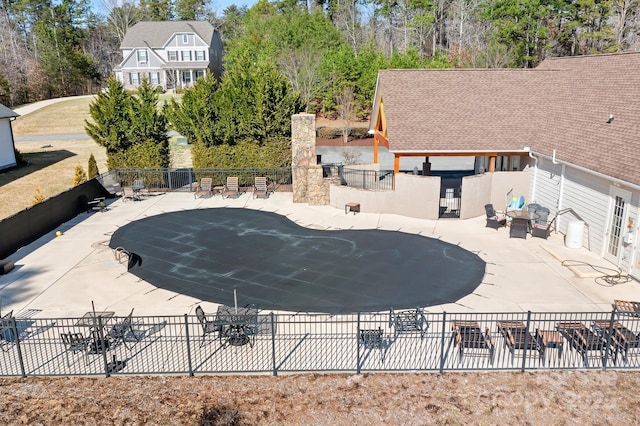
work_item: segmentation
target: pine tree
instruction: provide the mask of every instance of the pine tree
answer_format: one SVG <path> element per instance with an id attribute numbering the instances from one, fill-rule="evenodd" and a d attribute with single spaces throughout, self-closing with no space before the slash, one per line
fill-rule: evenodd
<path id="1" fill-rule="evenodd" d="M 97 163 L 93 154 L 91 154 L 89 159 L 88 162 L 88 169 L 87 176 L 88 174 L 88 179 L 92 179 L 99 175 L 99 171 L 98 168 Z"/>

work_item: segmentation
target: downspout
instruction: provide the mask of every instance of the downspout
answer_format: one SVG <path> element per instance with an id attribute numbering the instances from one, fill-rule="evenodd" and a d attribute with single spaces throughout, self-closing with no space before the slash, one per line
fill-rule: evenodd
<path id="1" fill-rule="evenodd" d="M 538 158 L 534 156 L 532 151 L 531 151 L 529 147 L 525 147 L 525 150 L 528 150 L 528 156 L 534 160 L 534 166 L 533 181 L 531 193 L 531 198 L 532 202 L 536 202 L 536 186 L 537 182 L 538 166 Z"/>

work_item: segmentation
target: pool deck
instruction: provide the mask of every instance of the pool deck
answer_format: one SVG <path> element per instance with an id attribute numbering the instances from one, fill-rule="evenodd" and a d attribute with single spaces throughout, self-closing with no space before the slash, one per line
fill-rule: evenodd
<path id="1" fill-rule="evenodd" d="M 443 219 L 439 220 L 424 220 L 388 214 L 345 214 L 343 209 L 292 203 L 292 193 L 274 193 L 267 199 L 253 199 L 250 192 L 236 199 L 223 199 L 219 196 L 196 200 L 192 193 L 168 193 L 151 196 L 141 201 L 112 200 L 106 212 L 84 213 L 59 227 L 61 237 L 54 230 L 8 258 L 15 261 L 15 269 L 6 275 L 0 275 L 0 291 L 2 313 L 13 309 L 15 317 L 26 313 L 37 318 L 80 317 L 90 309 L 92 300 L 98 310 L 113 311 L 122 316 L 135 307 L 135 315 L 170 315 L 193 314 L 196 306 L 201 303 L 206 311 L 215 311 L 217 305 L 158 288 L 127 272 L 126 266 L 117 261 L 109 245 L 110 235 L 124 224 L 146 217 L 173 211 L 221 207 L 263 210 L 283 215 L 299 225 L 315 229 L 380 229 L 411 233 L 442 240 L 462 247 L 477 254 L 487 263 L 484 279 L 474 292 L 454 303 L 427 307 L 430 312 L 609 312 L 614 299 L 640 300 L 640 285 L 636 280 L 614 285 L 603 284 L 588 266 L 571 269 L 561 264 L 561 260 L 570 260 L 612 269 L 611 264 L 585 249 L 569 249 L 564 246 L 562 233 L 552 234 L 548 240 L 538 238 L 510 239 L 508 229 L 486 229 L 484 216 L 468 220 Z"/>

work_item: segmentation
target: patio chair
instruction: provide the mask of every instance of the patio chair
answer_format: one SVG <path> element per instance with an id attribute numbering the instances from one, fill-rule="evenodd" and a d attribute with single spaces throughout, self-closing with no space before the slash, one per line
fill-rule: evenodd
<path id="1" fill-rule="evenodd" d="M 227 182 L 225 188 L 221 194 L 222 198 L 227 198 L 231 197 L 235 198 L 239 197 L 240 193 L 238 179 L 238 177 L 227 177 Z"/>
<path id="2" fill-rule="evenodd" d="M 268 198 L 269 196 L 267 181 L 266 177 L 255 177 L 254 183 L 253 198 Z"/>
<path id="3" fill-rule="evenodd" d="M 364 349 L 378 349 L 380 352 L 381 360 L 384 364 L 385 354 L 385 346 L 383 336 L 383 331 L 380 327 L 377 329 L 365 329 L 359 330 L 359 339 L 360 343 Z"/>
<path id="4" fill-rule="evenodd" d="M 10 344 L 14 342 L 15 340 L 14 319 L 12 315 L 13 311 L 9 312 L 0 318 L 0 345 L 3 351 L 8 351 L 10 348 Z"/>
<path id="5" fill-rule="evenodd" d="M 91 339 L 84 337 L 82 333 L 63 333 L 60 335 L 65 348 L 65 353 L 67 361 L 67 366 L 71 365 L 69 358 L 69 352 L 73 353 L 74 355 L 78 353 L 83 353 L 85 360 L 85 365 L 89 364 L 88 356 Z"/>
<path id="6" fill-rule="evenodd" d="M 208 178 L 203 177 L 194 194 L 194 198 L 204 197 L 208 198 L 212 196 L 213 192 L 212 191 L 212 183 L 213 179 L 206 177 Z"/>
<path id="7" fill-rule="evenodd" d="M 520 321 L 498 321 L 497 326 L 498 332 L 503 336 L 505 345 L 509 350 L 511 354 L 511 362 L 514 362 L 516 350 L 523 350 L 530 351 L 535 355 L 539 354 L 539 349 L 537 340 L 529 331 L 524 323 Z"/>
<path id="8" fill-rule="evenodd" d="M 493 228 L 497 230 L 498 228 L 506 226 L 506 217 L 502 215 L 498 215 L 495 210 L 492 204 L 485 204 L 486 220 L 486 227 Z"/>
<path id="9" fill-rule="evenodd" d="M 547 239 L 549 237 L 552 225 L 555 221 L 555 218 L 549 222 L 548 218 L 550 212 L 548 208 L 544 207 L 540 207 L 535 212 L 540 216 L 531 223 L 531 236 L 536 237 Z"/>
<path id="10" fill-rule="evenodd" d="M 637 334 L 632 331 L 616 320 L 612 324 L 608 319 L 603 321 L 594 321 L 593 324 L 594 331 L 601 334 L 601 336 L 605 341 L 609 339 L 609 345 L 616 345 L 616 355 L 620 353 L 624 362 L 627 363 L 629 355 L 633 349 L 640 349 L 640 334 Z"/>
<path id="11" fill-rule="evenodd" d="M 615 310 L 621 314 L 629 315 L 638 317 L 640 314 L 640 302 L 619 300 L 614 300 L 613 306 L 614 310 Z"/>
<path id="12" fill-rule="evenodd" d="M 106 338 L 108 339 L 113 346 L 117 346 L 121 341 L 128 350 L 132 349 L 127 345 L 127 336 L 130 332 L 136 342 L 139 342 L 140 340 L 137 336 L 133 328 L 133 320 L 132 318 L 134 309 L 132 309 L 129 315 L 119 322 L 113 325 L 107 334 Z"/>
<path id="13" fill-rule="evenodd" d="M 477 321 L 453 321 L 452 325 L 454 344 L 454 348 L 458 345 L 459 357 L 459 363 L 462 362 L 464 355 L 464 350 L 467 349 L 487 351 L 490 363 L 493 364 L 493 361 L 495 349 L 495 343 L 488 328 L 483 332 L 480 327 Z"/>
<path id="14" fill-rule="evenodd" d="M 428 321 L 427 321 L 423 310 L 419 308 L 409 311 L 403 311 L 395 312 L 392 307 L 390 311 L 389 326 L 394 329 L 394 340 L 399 334 L 408 333 L 419 333 L 421 338 L 424 338 L 427 332 L 429 325 Z"/>
<path id="15" fill-rule="evenodd" d="M 594 332 L 581 322 L 561 322 L 556 325 L 558 330 L 578 353 L 582 356 L 585 367 L 589 366 L 589 358 L 595 358 L 591 353 L 595 351 L 602 361 L 606 352 L 607 342 L 601 334 Z M 615 344 L 610 349 L 614 355 L 613 359 L 615 364 Z"/>
<path id="16" fill-rule="evenodd" d="M 129 200 L 138 201 L 141 199 L 136 191 L 134 191 L 133 187 L 125 187 L 123 188 L 122 189 L 122 198 L 124 202 L 128 201 Z"/>
<path id="17" fill-rule="evenodd" d="M 203 310 L 199 304 L 195 310 L 197 318 L 201 325 L 203 330 L 203 333 L 201 337 L 201 342 L 200 347 L 204 346 L 206 336 L 213 333 L 218 333 L 218 339 L 221 340 L 223 332 L 223 326 L 215 321 L 211 321 L 207 320 L 206 316 Z"/>

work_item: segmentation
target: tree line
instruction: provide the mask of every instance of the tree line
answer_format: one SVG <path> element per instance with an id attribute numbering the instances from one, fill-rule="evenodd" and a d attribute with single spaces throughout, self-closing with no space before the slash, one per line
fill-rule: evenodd
<path id="1" fill-rule="evenodd" d="M 0 0 L 0 103 L 10 106 L 61 96 L 96 93 L 121 59 L 119 45 L 129 27 L 141 20 L 206 20 L 212 23 L 223 37 L 226 71 L 249 62 L 261 67 L 268 66 L 284 76 L 309 111 L 336 116 L 348 97 L 356 115 L 365 116 L 370 107 L 377 71 L 382 68 L 469 67 L 535 67 L 544 57 L 589 54 L 640 49 L 640 0 L 603 0 L 585 1 L 551 0 L 354 0 L 260 1 L 250 8 L 231 6 L 216 15 L 206 0 L 164 0 L 114 1 L 99 15 L 86 0 Z"/>

